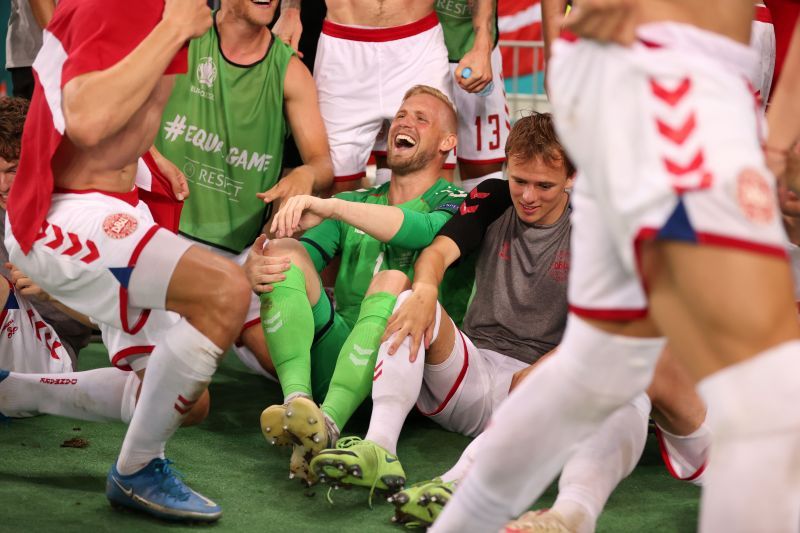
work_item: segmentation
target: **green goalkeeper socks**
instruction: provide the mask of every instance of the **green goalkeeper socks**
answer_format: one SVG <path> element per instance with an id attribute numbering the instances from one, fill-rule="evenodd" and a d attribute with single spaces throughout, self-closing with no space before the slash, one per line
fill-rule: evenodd
<path id="1" fill-rule="evenodd" d="M 361 305 L 358 319 L 340 351 L 327 395 L 322 406 L 322 411 L 332 418 L 340 430 L 356 409 L 370 393 L 380 340 L 384 332 L 388 320 L 392 313 L 397 297 L 393 294 L 386 292 L 379 292 L 366 296 Z"/>
<path id="2" fill-rule="evenodd" d="M 314 335 L 314 322 L 311 305 L 308 299 L 303 270 L 292 264 L 285 274 L 287 279 L 273 284 L 273 292 L 261 294 L 261 322 L 268 348 L 277 373 L 285 397 L 293 393 L 301 393 L 311 397 L 311 358 L 310 353 Z"/>

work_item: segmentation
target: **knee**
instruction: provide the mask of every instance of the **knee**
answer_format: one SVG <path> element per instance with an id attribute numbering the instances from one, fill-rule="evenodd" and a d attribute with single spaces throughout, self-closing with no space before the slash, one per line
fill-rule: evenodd
<path id="1" fill-rule="evenodd" d="M 203 391 L 203 392 L 184 419 L 181 424 L 182 427 L 187 427 L 197 425 L 204 421 L 208 416 L 210 409 L 210 395 L 207 389 Z"/>
<path id="2" fill-rule="evenodd" d="M 272 257 L 290 257 L 292 263 L 299 266 L 307 262 L 310 262 L 310 258 L 304 246 L 297 240 L 293 238 L 271 239 L 264 249 L 264 255 Z"/>
<path id="3" fill-rule="evenodd" d="M 399 295 L 405 291 L 409 290 L 411 286 L 411 281 L 405 273 L 397 270 L 385 270 L 376 274 L 373 278 L 368 289 L 367 294 L 379 292 L 388 292 L 392 294 Z"/>
<path id="4" fill-rule="evenodd" d="M 203 297 L 195 302 L 199 311 L 206 315 L 214 315 L 214 321 L 228 329 L 237 329 L 241 327 L 245 320 L 251 296 L 250 287 L 243 270 L 233 262 L 227 261 L 215 265 L 215 275 L 211 276 L 208 282 L 210 286 L 203 292 Z"/>

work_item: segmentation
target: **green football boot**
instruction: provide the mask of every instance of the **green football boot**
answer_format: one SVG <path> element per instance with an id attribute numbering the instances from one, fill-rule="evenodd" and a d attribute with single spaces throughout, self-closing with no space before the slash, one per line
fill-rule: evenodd
<path id="1" fill-rule="evenodd" d="M 375 489 L 392 493 L 402 489 L 405 483 L 406 476 L 397 456 L 390 453 L 376 443 L 356 437 L 345 437 L 338 441 L 335 448 L 323 450 L 311 462 L 312 470 L 321 483 L 329 483 L 335 488 L 341 486 L 348 487 L 353 485 L 366 487 L 371 489 L 370 498 Z"/>
<path id="2" fill-rule="evenodd" d="M 392 522 L 403 524 L 409 527 L 429 527 L 437 518 L 446 504 L 452 496 L 456 485 L 452 482 L 443 482 L 440 477 L 435 479 L 418 483 L 396 493 L 387 500 L 395 506 L 395 514 L 392 518 Z"/>

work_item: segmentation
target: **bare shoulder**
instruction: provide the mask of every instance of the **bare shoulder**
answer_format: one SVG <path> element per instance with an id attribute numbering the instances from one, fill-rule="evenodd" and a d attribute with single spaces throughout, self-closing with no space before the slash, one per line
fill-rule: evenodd
<path id="1" fill-rule="evenodd" d="M 290 59 L 286 71 L 284 81 L 284 96 L 286 100 L 290 100 L 304 97 L 310 94 L 316 98 L 316 87 L 312 76 L 308 69 L 298 57 L 293 55 Z"/>

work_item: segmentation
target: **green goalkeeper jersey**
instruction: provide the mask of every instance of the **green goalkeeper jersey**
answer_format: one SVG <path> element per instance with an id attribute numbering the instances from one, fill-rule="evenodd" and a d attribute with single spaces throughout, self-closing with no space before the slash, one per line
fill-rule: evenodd
<path id="1" fill-rule="evenodd" d="M 163 113 L 161 129 L 155 143 L 158 150 L 181 169 L 188 180 L 190 192 L 182 210 L 179 231 L 187 237 L 238 254 L 256 239 L 268 215 L 268 208 L 255 194 L 269 189 L 277 183 L 281 171 L 283 148 L 288 129 L 284 113 L 284 79 L 293 50 L 274 36 L 264 57 L 252 65 L 233 64 L 222 53 L 215 23 L 201 38 L 192 40 L 189 46 L 189 69 L 187 74 L 178 76 L 170 99 Z"/>
<path id="2" fill-rule="evenodd" d="M 425 217 L 414 217 L 419 229 L 405 232 L 405 236 L 400 232 L 388 243 L 383 243 L 354 227 L 340 221 L 329 219 L 306 232 L 300 240 L 310 255 L 317 270 L 321 271 L 330 260 L 337 255 L 341 256 L 341 263 L 334 290 L 337 310 L 351 327 L 357 319 L 362 300 L 374 275 L 383 270 L 400 270 L 413 279 L 413 266 L 421 250 L 430 243 L 440 228 L 458 209 L 466 195 L 461 189 L 444 180 L 440 179 L 422 195 L 410 201 L 395 206 L 409 212 L 425 214 Z M 389 183 L 371 189 L 340 193 L 335 197 L 348 201 L 384 205 L 388 205 Z M 455 320 L 463 314 L 472 285 L 474 270 L 471 274 L 457 273 L 458 289 L 446 291 L 450 300 L 455 299 L 461 302 L 451 306 L 456 314 Z M 418 238 L 423 231 L 427 237 Z"/>

